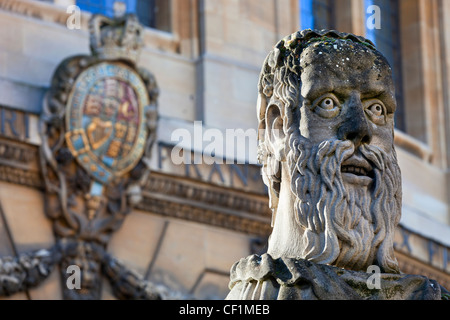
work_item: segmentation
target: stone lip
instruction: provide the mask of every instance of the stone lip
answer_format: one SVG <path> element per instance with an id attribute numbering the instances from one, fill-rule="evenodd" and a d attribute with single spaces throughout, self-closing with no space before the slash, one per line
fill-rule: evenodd
<path id="1" fill-rule="evenodd" d="M 419 275 L 412 275 L 380 273 L 380 289 L 370 289 L 368 285 L 374 274 L 357 271 L 347 270 L 332 266 L 314 263 L 303 259 L 288 258 L 284 257 L 275 259 L 266 253 L 260 256 L 252 255 L 237 262 L 232 266 L 229 286 L 231 291 L 226 299 L 272 299 L 285 300 L 299 299 L 322 300 L 442 300 L 448 292 L 435 281 Z"/>

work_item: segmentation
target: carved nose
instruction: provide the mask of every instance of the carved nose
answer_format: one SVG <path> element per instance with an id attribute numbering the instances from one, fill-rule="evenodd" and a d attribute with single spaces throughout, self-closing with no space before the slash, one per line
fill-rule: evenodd
<path id="1" fill-rule="evenodd" d="M 345 121 L 338 130 L 338 139 L 343 140 L 349 140 L 353 142 L 357 149 L 361 144 L 367 144 L 371 142 L 372 137 L 372 133 L 365 115 L 361 105 L 356 105 L 349 108 L 349 112 Z"/>

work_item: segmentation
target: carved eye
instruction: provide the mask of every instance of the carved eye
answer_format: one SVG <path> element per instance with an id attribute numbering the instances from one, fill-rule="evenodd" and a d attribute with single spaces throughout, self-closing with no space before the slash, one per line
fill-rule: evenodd
<path id="1" fill-rule="evenodd" d="M 338 115 L 340 111 L 340 105 L 337 98 L 333 95 L 332 94 L 328 94 L 326 95 L 321 97 L 316 100 L 313 104 L 313 111 L 320 116 L 326 118 L 332 118 Z"/>
<path id="2" fill-rule="evenodd" d="M 325 98 L 322 102 L 320 106 L 324 109 L 329 110 L 333 109 L 334 107 L 334 101 L 330 98 Z"/>
<path id="3" fill-rule="evenodd" d="M 377 100 L 371 100 L 365 103 L 369 106 L 365 109 L 366 113 L 371 121 L 378 125 L 382 125 L 386 123 L 386 120 L 385 116 L 386 114 L 385 107 L 381 101 Z"/>
<path id="4" fill-rule="evenodd" d="M 376 103 L 372 105 L 369 108 L 369 109 L 373 114 L 373 115 L 377 116 L 381 116 L 383 112 L 383 107 L 378 103 Z"/>

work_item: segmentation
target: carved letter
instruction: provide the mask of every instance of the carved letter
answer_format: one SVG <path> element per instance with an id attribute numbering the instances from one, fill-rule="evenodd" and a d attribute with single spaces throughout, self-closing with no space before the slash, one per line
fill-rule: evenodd
<path id="1" fill-rule="evenodd" d="M 10 117 L 9 119 L 6 119 L 5 114 L 5 109 L 2 108 L 1 111 L 1 134 L 7 134 L 5 131 L 6 127 L 5 126 L 6 121 L 9 125 L 11 132 L 13 135 L 14 136 L 19 137 L 19 133 L 18 133 L 15 128 L 16 114 L 17 113 L 11 110 L 9 111 L 11 116 Z"/>

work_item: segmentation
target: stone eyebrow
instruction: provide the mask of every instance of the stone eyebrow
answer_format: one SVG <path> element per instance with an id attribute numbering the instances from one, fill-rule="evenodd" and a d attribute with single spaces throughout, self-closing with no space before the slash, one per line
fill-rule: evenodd
<path id="1" fill-rule="evenodd" d="M 388 113 L 392 113 L 395 111 L 396 107 L 396 99 L 395 94 L 390 92 L 390 90 L 386 90 L 385 88 L 377 88 L 379 89 L 374 89 L 361 94 L 361 99 L 378 99 L 383 101 L 387 109 Z"/>
<path id="2" fill-rule="evenodd" d="M 321 84 L 319 85 L 314 85 L 310 86 L 304 96 L 302 95 L 305 99 L 311 100 L 311 103 L 322 95 L 327 93 L 334 92 L 334 87 Z"/>
<path id="3" fill-rule="evenodd" d="M 364 92 L 361 92 L 361 98 L 367 99 L 370 98 L 377 98 L 383 95 L 386 91 L 385 89 L 371 89 L 373 90 L 368 90 Z"/>

